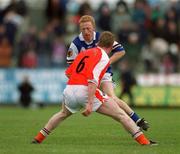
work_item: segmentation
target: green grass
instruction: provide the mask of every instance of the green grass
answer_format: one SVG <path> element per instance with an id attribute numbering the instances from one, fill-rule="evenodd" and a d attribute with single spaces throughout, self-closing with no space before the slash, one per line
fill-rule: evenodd
<path id="1" fill-rule="evenodd" d="M 125 130 L 119 124 L 108 117 L 105 117 L 96 113 L 94 113 L 88 118 L 81 116 L 79 113 L 74 115 L 65 121 L 40 145 L 36 145 L 30 144 L 31 140 L 44 125 L 47 121 L 51 115 L 58 111 L 59 107 L 47 107 L 43 109 L 31 109 L 25 110 L 20 108 L 6 107 L 0 107 L 0 154 L 171 154 L 180 153 L 180 111 L 175 109 L 135 109 L 139 114 L 147 119 L 151 125 L 151 129 L 146 133 L 149 137 L 159 142 L 159 145 L 154 147 L 141 146 L 137 144 Z"/>

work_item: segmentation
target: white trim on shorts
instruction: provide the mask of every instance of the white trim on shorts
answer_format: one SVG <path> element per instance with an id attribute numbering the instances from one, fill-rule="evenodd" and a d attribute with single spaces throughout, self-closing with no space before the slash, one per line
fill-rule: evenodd
<path id="1" fill-rule="evenodd" d="M 107 73 L 109 72 L 105 73 L 101 80 L 101 83 L 107 81 L 112 82 L 112 77 L 111 73 Z"/>

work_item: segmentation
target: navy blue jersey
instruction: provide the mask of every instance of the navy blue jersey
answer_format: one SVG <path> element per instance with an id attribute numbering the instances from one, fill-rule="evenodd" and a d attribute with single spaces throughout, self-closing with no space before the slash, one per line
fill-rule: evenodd
<path id="1" fill-rule="evenodd" d="M 96 47 L 99 39 L 100 33 L 98 32 L 94 32 L 93 40 L 90 43 L 85 41 L 83 37 L 82 33 L 81 33 L 72 41 L 68 50 L 67 57 L 67 63 L 70 64 L 71 64 L 79 53 L 87 49 L 91 48 Z M 115 54 L 113 53 L 124 51 L 124 49 L 122 45 L 115 41 L 113 45 L 112 54 Z M 107 69 L 107 73 L 108 72 L 112 74 L 111 67 Z"/>

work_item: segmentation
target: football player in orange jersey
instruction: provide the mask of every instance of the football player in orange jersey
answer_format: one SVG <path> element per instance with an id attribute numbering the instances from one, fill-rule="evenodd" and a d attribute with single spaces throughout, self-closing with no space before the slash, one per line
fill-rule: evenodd
<path id="1" fill-rule="evenodd" d="M 124 128 L 128 131 L 139 144 L 144 145 L 153 145 L 157 143 L 152 141 L 151 141 L 145 137 L 143 133 L 140 129 L 134 122 L 122 109 L 118 107 L 117 103 L 111 98 L 101 92 L 98 88 L 100 84 L 101 80 L 110 64 L 109 58 L 107 54 L 111 52 L 114 40 L 114 35 L 109 32 L 103 32 L 99 40 L 97 47 L 89 49 L 84 52 L 81 52 L 76 58 L 70 67 L 66 70 L 66 74 L 69 79 L 66 87 L 63 93 L 63 97 L 62 110 L 55 114 L 50 118 L 48 122 L 42 130 L 37 134 L 32 142 L 36 144 L 42 142 L 50 133 L 54 129 L 65 119 L 70 116 L 74 113 L 78 112 L 80 109 L 85 108 L 82 112 L 83 116 L 88 116 L 94 111 L 101 114 L 112 117 L 115 120 L 122 124 Z"/>

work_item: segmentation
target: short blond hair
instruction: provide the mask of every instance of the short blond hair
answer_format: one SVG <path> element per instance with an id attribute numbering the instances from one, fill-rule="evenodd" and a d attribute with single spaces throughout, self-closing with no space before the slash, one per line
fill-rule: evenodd
<path id="1" fill-rule="evenodd" d="M 94 28 L 95 28 L 95 21 L 94 17 L 93 17 L 89 15 L 85 15 L 81 17 L 79 21 L 79 24 L 86 22 L 91 22 Z"/>
<path id="2" fill-rule="evenodd" d="M 110 32 L 109 31 L 105 31 L 101 33 L 98 43 L 98 46 L 102 47 L 106 47 L 107 48 L 112 47 L 115 40 L 115 36 Z"/>

